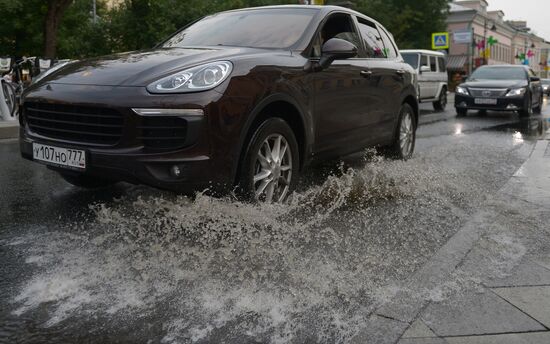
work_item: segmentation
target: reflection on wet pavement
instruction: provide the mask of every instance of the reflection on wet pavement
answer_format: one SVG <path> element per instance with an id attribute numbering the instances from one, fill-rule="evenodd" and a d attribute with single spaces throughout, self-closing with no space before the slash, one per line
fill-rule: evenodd
<path id="1" fill-rule="evenodd" d="M 528 157 L 534 141 L 548 128 L 544 116 L 523 121 L 513 116 L 490 113 L 484 117 L 452 118 L 422 126 L 414 158 L 406 162 L 384 160 L 370 151 L 340 163 L 318 166 L 305 174 L 302 188 L 287 205 L 254 205 L 239 203 L 230 198 L 218 199 L 200 195 L 194 200 L 140 186 L 123 185 L 99 191 L 84 191 L 68 186 L 52 172 L 17 158 L 16 142 L 0 144 L 0 155 L 15 164 L 0 167 L 2 190 L 0 208 L 0 258 L 5 263 L 0 267 L 2 296 L 0 300 L 0 340 L 27 342 L 159 342 L 298 343 L 311 342 L 328 343 L 345 342 L 356 333 L 374 308 L 397 292 L 393 286 L 416 270 L 460 227 L 486 198 L 498 190 Z"/>

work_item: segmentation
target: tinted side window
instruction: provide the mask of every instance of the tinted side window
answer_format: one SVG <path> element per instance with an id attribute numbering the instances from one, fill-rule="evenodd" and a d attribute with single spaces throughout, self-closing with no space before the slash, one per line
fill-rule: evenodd
<path id="1" fill-rule="evenodd" d="M 358 18 L 359 29 L 365 46 L 366 54 L 366 58 L 385 58 L 384 49 L 385 48 L 381 37 L 375 25 L 361 18 Z"/>
<path id="2" fill-rule="evenodd" d="M 437 64 L 436 57 L 434 56 L 430 56 L 430 68 L 432 72 L 437 72 Z"/>
<path id="3" fill-rule="evenodd" d="M 355 45 L 360 52 L 361 46 L 359 35 L 352 21 L 352 17 L 349 15 L 341 13 L 337 13 L 330 16 L 323 25 L 322 29 L 318 33 L 314 39 L 312 50 L 312 57 L 320 57 L 321 55 L 322 47 L 325 42 L 332 38 L 337 38 L 345 40 Z"/>
<path id="4" fill-rule="evenodd" d="M 429 60 L 428 56 L 424 55 L 421 55 L 421 61 L 420 65 L 421 67 L 424 66 L 429 66 Z"/>
<path id="5" fill-rule="evenodd" d="M 444 58 L 440 57 L 438 57 L 438 62 L 439 72 L 445 72 L 446 70 L 445 62 Z"/>
<path id="6" fill-rule="evenodd" d="M 332 38 L 337 38 L 345 40 L 355 45 L 359 50 L 360 46 L 360 41 L 359 36 L 353 24 L 351 16 L 346 14 L 338 13 L 330 16 L 330 17 L 324 25 L 321 32 L 323 43 L 327 41 Z"/>
<path id="7" fill-rule="evenodd" d="M 387 33 L 383 28 L 380 28 L 380 32 L 382 37 L 385 48 L 386 57 L 393 59 L 397 57 L 397 52 L 393 43 L 391 39 Z"/>

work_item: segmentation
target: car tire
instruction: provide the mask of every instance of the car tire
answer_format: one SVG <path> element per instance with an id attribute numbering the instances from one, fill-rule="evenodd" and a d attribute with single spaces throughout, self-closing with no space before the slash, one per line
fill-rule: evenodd
<path id="1" fill-rule="evenodd" d="M 259 125 L 252 136 L 244 154 L 240 170 L 241 174 L 237 188 L 239 195 L 247 201 L 272 203 L 273 202 L 283 202 L 291 193 L 294 189 L 299 175 L 299 153 L 298 144 L 293 131 L 282 118 L 269 118 Z"/>
<path id="2" fill-rule="evenodd" d="M 416 122 L 413 108 L 408 103 L 404 103 L 400 108 L 398 123 L 394 137 L 393 143 L 383 151 L 385 155 L 391 158 L 405 160 L 410 159 L 415 149 L 416 131 Z"/>
<path id="3" fill-rule="evenodd" d="M 538 103 L 537 107 L 533 108 L 533 113 L 536 114 L 541 114 L 542 110 L 543 100 L 543 95 L 541 95 L 541 96 Z"/>
<path id="4" fill-rule="evenodd" d="M 532 105 L 531 95 L 529 93 L 526 98 L 525 105 L 524 109 L 520 110 L 519 113 L 520 117 L 530 117 L 533 112 Z"/>
<path id="5" fill-rule="evenodd" d="M 457 117 L 466 117 L 467 115 L 467 111 L 469 110 L 462 108 L 456 108 Z"/>
<path id="6" fill-rule="evenodd" d="M 435 111 L 444 111 L 447 105 L 447 88 L 445 87 L 443 87 L 441 91 L 437 101 L 433 102 L 433 106 Z"/>
<path id="7" fill-rule="evenodd" d="M 93 177 L 81 174 L 75 174 L 59 173 L 62 178 L 67 182 L 74 186 L 86 189 L 93 189 L 102 188 L 106 187 L 111 186 L 117 183 L 116 181 Z"/>

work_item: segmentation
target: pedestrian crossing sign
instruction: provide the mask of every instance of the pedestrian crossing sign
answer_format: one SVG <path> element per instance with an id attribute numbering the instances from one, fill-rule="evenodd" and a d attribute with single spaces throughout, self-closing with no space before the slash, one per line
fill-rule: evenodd
<path id="1" fill-rule="evenodd" d="M 433 33 L 432 36 L 432 49 L 434 50 L 449 49 L 449 33 L 447 32 L 441 32 L 437 33 Z"/>

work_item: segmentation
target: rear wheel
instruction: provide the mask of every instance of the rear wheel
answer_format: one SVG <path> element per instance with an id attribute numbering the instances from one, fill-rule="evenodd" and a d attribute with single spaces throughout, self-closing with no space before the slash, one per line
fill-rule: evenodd
<path id="1" fill-rule="evenodd" d="M 269 118 L 257 128 L 250 142 L 243 158 L 241 173 L 238 189 L 244 198 L 251 201 L 271 203 L 276 202 L 283 202 L 294 189 L 298 177 L 299 165 L 299 154 L 298 145 L 294 133 L 285 121 L 280 118 Z"/>
<path id="2" fill-rule="evenodd" d="M 61 177 L 66 181 L 71 184 L 78 187 L 88 189 L 92 189 L 101 188 L 113 185 L 117 183 L 116 181 L 93 177 L 81 174 L 74 174 L 60 173 Z"/>
<path id="3" fill-rule="evenodd" d="M 416 127 L 414 111 L 410 105 L 404 102 L 400 110 L 398 125 L 393 144 L 384 151 L 389 157 L 406 160 L 410 158 L 414 152 L 416 135 Z"/>
<path id="4" fill-rule="evenodd" d="M 434 110 L 439 111 L 444 111 L 447 105 L 447 91 L 446 87 L 443 87 L 439 96 L 438 100 L 434 102 L 433 103 Z"/>

